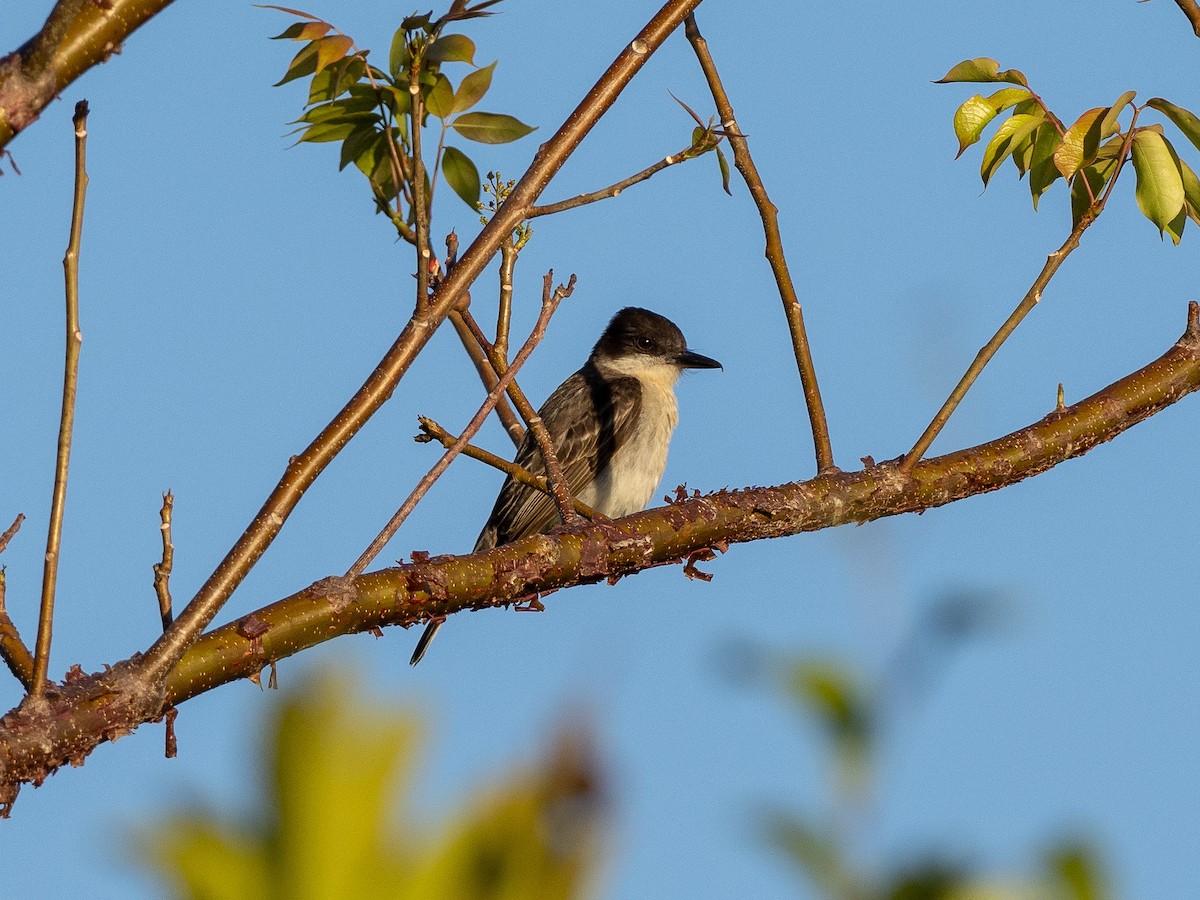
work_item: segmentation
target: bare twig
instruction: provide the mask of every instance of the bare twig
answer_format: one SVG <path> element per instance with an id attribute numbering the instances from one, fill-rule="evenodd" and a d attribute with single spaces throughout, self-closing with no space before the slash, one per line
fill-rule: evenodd
<path id="1" fill-rule="evenodd" d="M 737 124 L 733 110 L 706 42 L 699 30 L 693 14 L 688 14 L 685 30 L 707 81 L 720 117 L 722 132 L 728 139 L 733 152 L 735 165 L 745 181 L 759 211 L 766 239 L 765 254 L 776 280 L 790 332 L 797 365 L 810 420 L 818 472 L 827 472 L 835 469 L 827 422 L 801 308 L 786 261 L 778 223 L 778 211 L 770 199 L 750 154 L 748 142 Z"/>
<path id="2" fill-rule="evenodd" d="M 475 367 L 486 390 L 490 392 L 494 388 L 498 378 L 485 350 L 479 345 L 462 313 L 456 310 L 450 314 L 450 320 L 464 348 Z M 515 446 L 519 446 L 524 435 L 525 430 L 505 398 L 501 397 L 496 407 L 496 413 Z"/>
<path id="3" fill-rule="evenodd" d="M 173 618 L 169 580 L 173 565 L 172 517 L 173 505 L 173 495 L 169 490 L 163 494 L 163 503 L 160 511 L 162 546 L 162 561 L 153 565 L 154 578 L 153 582 L 158 601 L 163 630 L 168 628 Z"/>
<path id="4" fill-rule="evenodd" d="M 15 518 L 12 524 L 2 533 L 0 533 L 0 554 L 4 551 L 11 540 L 19 530 L 25 518 L 24 514 L 19 513 Z"/>
<path id="5" fill-rule="evenodd" d="M 507 360 L 509 333 L 511 325 L 511 314 L 513 287 L 513 275 L 519 251 L 511 237 L 500 246 L 501 262 L 499 269 L 499 291 L 496 336 L 493 346 L 494 353 L 503 360 Z"/>
<path id="6" fill-rule="evenodd" d="M 401 506 L 344 577 L 350 579 L 358 577 L 393 537 L 407 517 L 483 424 L 519 369 L 543 337 L 550 318 L 562 300 L 571 294 L 575 279 L 572 275 L 567 286 L 562 286 L 544 298 L 542 309 L 533 330 L 508 369 L 502 376 L 457 440 L 417 484 Z M 546 277 L 552 278 L 552 272 Z"/>
<path id="7" fill-rule="evenodd" d="M 605 188 L 564 200 L 549 204 L 534 206 L 529 209 L 527 219 L 557 213 L 606 199 L 615 198 L 626 188 L 646 180 L 664 169 L 693 157 L 690 146 L 674 154 L 667 156 L 639 172 Z"/>
<path id="8" fill-rule="evenodd" d="M 424 112 L 420 81 L 421 58 L 419 54 L 414 56 L 409 71 L 410 115 L 410 138 L 412 145 L 413 176 L 412 180 L 414 223 L 416 235 L 417 261 L 417 281 L 416 314 L 421 316 L 427 312 L 429 303 L 429 265 L 431 257 L 429 211 L 425 189 L 425 170 L 422 154 L 422 135 Z"/>
<path id="9" fill-rule="evenodd" d="M 553 496 L 545 477 L 532 474 L 524 468 L 489 451 L 471 444 L 465 444 L 461 450 L 462 454 L 500 470 L 517 481 L 544 493 Z M 419 417 L 419 423 L 423 434 L 415 437 L 418 442 L 436 441 L 446 448 L 454 446 L 459 438 L 448 432 L 436 422 L 426 417 Z M 574 499 L 575 510 L 592 521 L 605 518 L 595 510 L 578 500 Z"/>
<path id="10" fill-rule="evenodd" d="M 52 635 L 55 594 L 72 438 L 78 373 L 78 363 L 82 337 L 79 320 L 78 267 L 84 208 L 88 179 L 86 168 L 86 146 L 88 106 L 85 99 L 76 104 L 73 120 L 75 132 L 75 184 L 69 243 L 63 260 L 66 304 L 66 342 L 62 409 L 57 449 L 55 474 L 44 565 L 42 590 L 34 658 L 33 682 L 29 692 L 35 696 L 41 696 L 45 688 Z"/>
<path id="11" fill-rule="evenodd" d="M 567 525 L 577 524 L 580 518 L 575 509 L 575 505 L 553 445 L 553 440 L 539 414 L 515 383 L 510 383 L 508 393 L 515 408 L 533 435 L 546 468 L 548 485 L 562 522 Z M 543 307 L 551 296 L 552 272 L 544 276 L 543 297 Z M 497 373 L 502 375 L 508 370 L 505 361 L 493 350 L 491 357 L 493 363 L 497 368 Z M 573 288 L 575 280 L 573 275 L 566 289 L 568 296 Z M 553 292 L 555 296 L 564 289 L 560 287 Z"/>
<path id="12" fill-rule="evenodd" d="M 702 0 L 669 0 L 623 50 L 554 135 L 540 147 L 531 164 L 508 197 L 430 298 L 428 314 L 413 317 L 360 389 L 305 450 L 290 460 L 286 471 L 249 526 L 163 636 L 138 661 L 139 680 L 151 684 L 159 683 L 222 607 L 277 535 L 307 489 L 393 392 L 411 364 L 505 240 L 521 222 L 542 191 L 643 65 Z"/>
<path id="13" fill-rule="evenodd" d="M 7 612 L 5 599 L 6 587 L 6 576 L 4 568 L 0 566 L 0 656 L 13 674 L 27 691 L 32 687 L 34 663 L 33 657 Z"/>
<path id="14" fill-rule="evenodd" d="M 175 722 L 178 715 L 178 710 L 176 706 L 171 706 L 164 712 L 165 728 L 165 758 L 176 758 L 178 749 L 176 736 L 174 728 Z"/>
<path id="15" fill-rule="evenodd" d="M 1118 167 L 1102 196 L 1093 202 L 1090 208 L 1081 215 L 1067 238 L 1059 249 L 1049 255 L 1041 271 L 1024 297 L 992 337 L 980 350 L 956 386 L 911 450 L 905 456 L 900 467 L 901 472 L 909 473 L 926 452 L 985 367 L 1024 319 L 1037 305 L 1050 281 L 1070 253 L 1077 249 L 1083 234 L 1102 212 L 1113 190 L 1128 157 L 1137 119 L 1136 109 L 1119 158 Z"/>
<path id="16" fill-rule="evenodd" d="M 6 580 L 4 568 L 0 566 L 0 656 L 13 674 L 27 690 L 32 686 L 33 657 L 7 612 L 5 602 Z M 25 516 L 18 513 L 11 526 L 0 535 L 0 553 L 4 550 L 20 528 Z"/>
<path id="17" fill-rule="evenodd" d="M 1197 37 L 1200 37 L 1200 5 L 1194 0 L 1174 0 L 1178 5 L 1190 22 Z"/>

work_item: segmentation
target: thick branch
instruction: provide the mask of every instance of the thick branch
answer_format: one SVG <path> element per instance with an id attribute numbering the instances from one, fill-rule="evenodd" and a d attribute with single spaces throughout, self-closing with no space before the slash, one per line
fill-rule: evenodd
<path id="1" fill-rule="evenodd" d="M 908 478 L 901 474 L 896 460 L 851 473 L 830 473 L 806 482 L 717 493 L 642 512 L 601 527 L 588 525 L 530 537 L 498 549 L 464 556 L 444 556 L 363 575 L 334 598 L 321 582 L 251 615 L 265 626 L 257 653 L 238 635 L 239 621 L 219 628 L 200 639 L 168 679 L 167 697 L 173 704 L 259 669 L 267 663 L 328 639 L 333 634 L 353 633 L 392 624 L 410 625 L 437 615 L 506 605 L 529 595 L 631 573 L 680 560 L 697 551 L 733 543 L 780 537 L 933 508 L 1017 483 L 1085 453 L 1200 388 L 1200 306 L 1192 302 L 1186 334 L 1158 360 L 1072 406 L 1054 410 L 1037 423 L 991 442 L 920 462 Z"/>
<path id="2" fill-rule="evenodd" d="M 14 136 L 36 120 L 44 108 L 85 71 L 119 51 L 124 40 L 143 24 L 170 4 L 172 0 L 109 0 L 103 3 L 92 0 L 58 0 L 41 31 L 18 50 L 0 59 L 0 148 L 6 146 Z"/>
<path id="3" fill-rule="evenodd" d="M 1194 0 L 1174 0 L 1178 5 L 1190 22 L 1197 37 L 1200 37 L 1200 5 Z"/>
<path id="4" fill-rule="evenodd" d="M 1073 406 L 1055 410 L 1033 425 L 995 441 L 918 463 L 908 477 L 892 461 L 852 473 L 828 473 L 806 482 L 712 494 L 640 513 L 602 526 L 590 525 L 533 537 L 486 552 L 464 556 L 442 556 L 368 574 L 354 580 L 328 579 L 201 637 L 170 672 L 162 695 L 148 689 L 143 677 L 130 677 L 131 663 L 120 663 L 100 675 L 69 677 L 64 685 L 50 685 L 42 703 L 26 702 L 0 720 L 0 813 L 23 782 L 39 783 L 65 762 L 80 762 L 101 740 L 115 738 L 188 698 L 260 670 L 265 665 L 341 634 L 368 631 L 389 624 L 407 625 L 460 610 L 501 606 L 536 593 L 617 576 L 682 559 L 694 552 L 731 543 L 772 538 L 927 509 L 1011 485 L 1086 452 L 1200 388 L 1200 306 L 1192 302 L 1185 335 L 1158 360 Z"/>

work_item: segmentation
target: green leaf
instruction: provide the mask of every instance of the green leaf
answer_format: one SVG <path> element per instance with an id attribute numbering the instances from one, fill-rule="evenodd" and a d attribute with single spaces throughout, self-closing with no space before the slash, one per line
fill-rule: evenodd
<path id="1" fill-rule="evenodd" d="M 357 164 L 360 159 L 368 155 L 373 155 L 373 146 L 378 143 L 381 133 L 373 127 L 360 127 L 349 135 L 343 142 L 339 163 L 339 171 L 352 163 Z M 371 168 L 374 168 L 374 159 L 371 159 Z"/>
<path id="2" fill-rule="evenodd" d="M 324 37 L 315 42 L 317 49 L 317 56 L 316 71 L 319 72 L 324 70 L 334 63 L 342 60 L 353 46 L 353 40 L 346 35 L 334 35 L 332 36 Z"/>
<path id="3" fill-rule="evenodd" d="M 1101 126 L 1108 109 L 1104 108 L 1093 108 L 1082 114 L 1077 121 L 1068 128 L 1054 155 L 1055 164 L 1064 177 L 1071 178 L 1079 168 L 1090 163 L 1095 159 L 1101 137 Z"/>
<path id="4" fill-rule="evenodd" d="M 984 128 L 997 116 L 997 111 L 989 101 L 980 95 L 974 95 L 963 103 L 955 112 L 953 122 L 954 131 L 959 143 L 959 149 L 955 156 L 956 160 L 970 146 L 979 140 Z"/>
<path id="5" fill-rule="evenodd" d="M 389 71 L 393 78 L 399 78 L 400 73 L 408 68 L 411 63 L 411 53 L 408 48 L 408 36 L 405 28 L 399 27 L 394 34 L 389 55 Z"/>
<path id="6" fill-rule="evenodd" d="M 474 65 L 475 43 L 465 35 L 459 34 L 449 34 L 441 37 L 428 47 L 425 53 L 425 59 L 432 62 L 463 62 Z"/>
<path id="7" fill-rule="evenodd" d="M 299 142 L 327 142 L 346 139 L 359 127 L 359 123 L 353 122 L 337 122 L 333 123 L 319 123 L 308 128 L 300 138 Z"/>
<path id="8" fill-rule="evenodd" d="M 1045 122 L 1034 131 L 1033 147 L 1028 169 L 1029 173 L 1029 185 L 1034 209 L 1036 212 L 1040 197 L 1061 175 L 1055 163 L 1054 153 L 1060 143 L 1060 136 L 1053 123 Z"/>
<path id="9" fill-rule="evenodd" d="M 1200 179 L 1187 163 L 1180 160 L 1180 167 L 1185 193 L 1185 206 L 1188 216 L 1200 226 Z"/>
<path id="10" fill-rule="evenodd" d="M 1195 114 L 1164 99 L 1155 97 L 1148 101 L 1147 105 L 1163 113 L 1180 129 L 1193 145 L 1200 149 L 1200 119 Z"/>
<path id="11" fill-rule="evenodd" d="M 478 171 L 473 161 L 461 151 L 452 146 L 446 146 L 442 161 L 442 170 L 447 183 L 464 202 L 473 210 L 477 210 L 481 191 L 481 183 Z"/>
<path id="12" fill-rule="evenodd" d="M 424 91 L 425 107 L 429 113 L 440 119 L 444 119 L 454 112 L 454 90 L 446 76 L 438 73 L 432 87 Z"/>
<path id="13" fill-rule="evenodd" d="M 1044 115 L 1040 113 L 1034 114 L 1014 114 L 1004 121 L 985 149 L 981 166 L 981 177 L 986 186 L 994 173 L 1004 161 L 1023 140 L 1045 121 Z"/>
<path id="14" fill-rule="evenodd" d="M 1132 145 L 1132 161 L 1136 176 L 1135 196 L 1139 207 L 1145 216 L 1160 229 L 1160 234 L 1177 218 L 1185 200 L 1185 192 L 1181 173 L 1173 149 L 1165 138 L 1154 131 L 1139 129 L 1134 135 Z M 1173 234 L 1173 238 L 1178 242 L 1177 236 Z"/>
<path id="15" fill-rule="evenodd" d="M 479 143 L 498 144 L 512 142 L 532 132 L 536 127 L 528 126 L 509 115 L 483 112 L 468 112 L 455 119 L 450 125 L 465 138 Z"/>
<path id="16" fill-rule="evenodd" d="M 1106 138 L 1118 132 L 1119 128 L 1118 117 L 1125 107 L 1130 104 L 1136 96 L 1136 92 L 1131 90 L 1121 95 L 1112 106 L 1108 108 L 1101 125 L 1101 139 Z"/>
<path id="17" fill-rule="evenodd" d="M 720 147 L 715 147 L 718 164 L 722 179 L 722 186 L 724 190 L 728 195 L 732 196 L 729 185 L 730 179 L 730 170 L 728 162 Z"/>
<path id="18" fill-rule="evenodd" d="M 282 33 L 271 38 L 273 40 L 288 39 L 298 41 L 310 41 L 323 37 L 332 27 L 331 23 L 320 21 L 293 23 Z"/>
<path id="19" fill-rule="evenodd" d="M 934 83 L 975 82 L 982 82 L 986 83 L 1005 82 L 1027 86 L 1027 81 L 1023 73 L 1014 69 L 999 71 L 999 64 L 996 60 L 984 57 L 964 61 L 951 68 L 945 76 Z"/>
<path id="20" fill-rule="evenodd" d="M 289 82 L 312 74 L 316 71 L 318 51 L 315 42 L 310 42 L 295 55 L 289 65 L 282 79 L 273 86 L 278 87 Z"/>
<path id="21" fill-rule="evenodd" d="M 470 73 L 464 77 L 454 95 L 453 106 L 454 112 L 462 112 L 469 109 L 481 100 L 490 87 L 493 74 L 497 61 L 493 63 Z"/>
<path id="22" fill-rule="evenodd" d="M 323 104 L 309 108 L 297 121 L 312 124 L 319 122 L 341 120 L 360 119 L 364 117 L 378 118 L 377 104 L 366 98 L 349 97 L 344 99 Z"/>
<path id="23" fill-rule="evenodd" d="M 365 71 L 365 63 L 359 55 L 344 58 L 326 69 L 313 75 L 307 105 L 332 100 L 344 93 L 353 90 Z"/>
<path id="24" fill-rule="evenodd" d="M 420 29 L 424 30 L 428 33 L 431 26 L 431 12 L 424 14 L 416 14 L 406 17 L 401 24 L 401 28 L 410 32 Z"/>

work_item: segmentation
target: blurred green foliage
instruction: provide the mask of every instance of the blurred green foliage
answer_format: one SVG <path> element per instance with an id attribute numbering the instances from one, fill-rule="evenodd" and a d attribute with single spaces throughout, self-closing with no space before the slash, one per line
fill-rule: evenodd
<path id="1" fill-rule="evenodd" d="M 877 767 L 892 726 L 904 719 L 897 709 L 910 706 L 928 686 L 937 666 L 966 639 L 1000 625 L 999 607 L 995 599 L 970 593 L 954 593 L 930 605 L 879 677 L 870 679 L 841 662 L 808 658 L 770 659 L 760 656 L 748 670 L 780 693 L 805 721 L 814 723 L 825 749 L 831 789 L 828 811 L 815 814 L 773 809 L 762 814 L 761 825 L 765 837 L 821 896 L 830 900 L 1102 900 L 1108 896 L 1096 856 L 1085 844 L 1070 840 L 1049 848 L 1030 874 L 985 876 L 961 861 L 962 854 L 949 846 L 930 851 L 924 858 L 890 867 L 871 864 L 857 849 L 857 829 L 877 787 Z"/>
<path id="2" fill-rule="evenodd" d="M 583 897 L 600 864 L 599 841 L 605 805 L 601 776 L 583 730 L 564 729 L 541 760 L 509 772 L 468 801 L 449 821 L 434 825 L 399 819 L 393 814 L 419 775 L 421 726 L 416 714 L 368 702 L 351 682 L 323 672 L 286 693 L 266 731 L 260 809 L 242 819 L 227 811 L 194 809 L 182 812 L 139 832 L 137 843 L 143 858 L 170 885 L 176 896 L 193 900 L 333 900 L 337 898 L 388 898 L 392 900 L 548 900 Z"/>

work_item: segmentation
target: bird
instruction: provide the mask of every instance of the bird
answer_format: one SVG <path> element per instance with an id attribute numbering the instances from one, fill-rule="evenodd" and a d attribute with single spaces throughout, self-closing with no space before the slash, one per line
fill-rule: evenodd
<path id="1" fill-rule="evenodd" d="M 584 365 L 552 392 L 538 412 L 548 431 L 570 495 L 611 520 L 643 510 L 654 494 L 664 473 L 670 439 L 679 418 L 674 388 L 683 369 L 723 368 L 718 361 L 690 350 L 680 329 L 668 318 L 638 306 L 620 309 L 607 325 Z M 553 528 L 560 521 L 556 505 L 550 496 L 507 476 L 473 551 L 487 550 Z M 533 433 L 527 431 L 513 461 L 534 475 L 545 475 L 546 469 Z M 429 621 L 411 657 L 410 665 L 418 664 L 445 619 Z"/>

